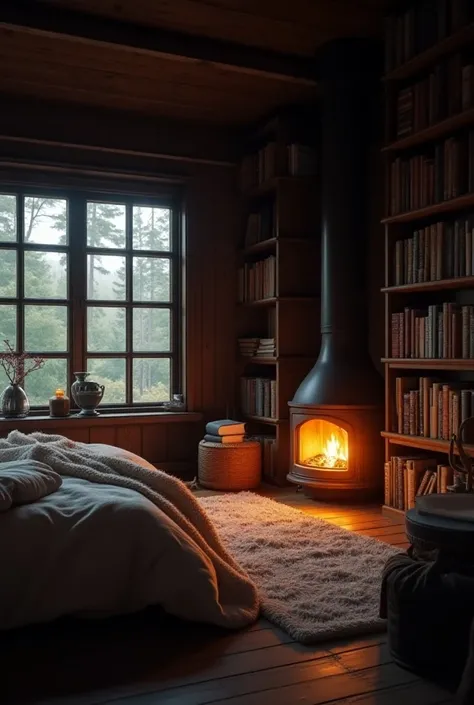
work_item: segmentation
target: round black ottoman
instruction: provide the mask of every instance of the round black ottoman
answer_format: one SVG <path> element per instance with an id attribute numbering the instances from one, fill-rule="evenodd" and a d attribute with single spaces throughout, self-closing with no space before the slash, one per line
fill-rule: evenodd
<path id="1" fill-rule="evenodd" d="M 451 687 L 455 687 L 459 681 L 468 657 L 470 628 L 474 618 L 474 521 L 470 521 L 470 506 L 474 511 L 474 497 L 469 495 L 467 514 L 459 521 L 450 516 L 456 504 L 461 515 L 466 509 L 466 502 L 461 495 L 453 495 L 454 500 L 450 500 L 437 512 L 438 499 L 434 496 L 421 498 L 417 505 L 416 509 L 408 511 L 406 517 L 407 534 L 412 545 L 408 552 L 391 558 L 385 567 L 382 592 L 381 614 L 386 617 L 390 651 L 394 659 L 402 666 Z"/>

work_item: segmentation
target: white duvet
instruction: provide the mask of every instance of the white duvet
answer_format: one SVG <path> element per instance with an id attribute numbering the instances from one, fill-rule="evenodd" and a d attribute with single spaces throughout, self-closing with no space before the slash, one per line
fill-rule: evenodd
<path id="1" fill-rule="evenodd" d="M 46 463 L 62 476 L 62 485 L 57 491 L 31 504 L 16 507 L 0 514 L 0 630 L 48 620 L 67 615 L 98 617 L 137 611 L 149 605 L 160 605 L 168 612 L 183 618 L 234 628 L 242 627 L 257 619 L 259 607 L 255 586 L 226 551 L 199 504 L 183 483 L 157 470 L 138 457 L 111 447 L 77 444 L 60 437 L 12 432 L 7 439 L 0 440 L 0 462 L 28 458 Z"/>

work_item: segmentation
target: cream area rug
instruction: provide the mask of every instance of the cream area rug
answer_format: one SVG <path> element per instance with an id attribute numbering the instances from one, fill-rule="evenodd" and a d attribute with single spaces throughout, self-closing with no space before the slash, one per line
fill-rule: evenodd
<path id="1" fill-rule="evenodd" d="M 386 560 L 401 550 L 370 538 L 361 536 L 287 506 L 249 492 L 225 494 L 200 499 L 230 551 L 257 585 L 262 602 L 262 615 L 285 630 L 298 642 L 308 643 L 384 630 L 386 624 L 378 616 L 382 569 Z"/>

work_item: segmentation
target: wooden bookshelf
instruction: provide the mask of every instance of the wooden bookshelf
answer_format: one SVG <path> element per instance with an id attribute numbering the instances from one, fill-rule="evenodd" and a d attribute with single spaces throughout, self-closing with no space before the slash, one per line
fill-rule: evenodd
<path id="1" fill-rule="evenodd" d="M 381 291 L 385 301 L 385 354 L 382 360 L 385 373 L 385 460 L 413 455 L 430 458 L 440 465 L 447 466 L 450 442 L 430 435 L 450 437 L 463 414 L 474 415 L 474 398 L 464 392 L 464 407 L 460 401 L 462 389 L 474 389 L 474 359 L 470 351 L 470 315 L 459 321 L 461 310 L 468 314 L 474 305 L 474 261 L 469 253 L 474 240 L 474 187 L 472 181 L 474 157 L 470 149 L 474 124 L 474 97 L 463 93 L 465 86 L 462 81 L 464 67 L 474 63 L 467 49 L 474 39 L 474 17 L 467 18 L 465 27 L 452 31 L 453 18 L 448 13 L 445 38 L 385 75 L 386 116 L 384 157 L 386 190 L 384 227 L 385 233 L 385 283 Z M 414 47 L 420 36 L 413 34 L 407 38 L 394 35 L 387 47 L 387 56 L 403 55 L 412 40 Z M 399 490 L 388 484 L 383 512 L 392 515 L 404 514 L 389 502 Z M 402 482 L 406 472 L 406 462 L 395 461 L 388 470 L 397 483 Z M 436 92 L 432 103 L 426 103 L 428 94 L 418 82 L 427 80 L 433 74 L 429 88 Z M 449 150 L 454 143 L 457 153 L 467 157 L 456 162 L 460 169 L 454 169 Z M 433 205 L 397 212 L 391 208 L 434 201 Z M 474 445 L 465 445 L 466 452 L 474 458 Z M 414 12 L 424 12 L 413 1 Z M 401 16 L 410 11 L 405 7 L 399 12 Z M 460 93 L 455 92 L 455 85 L 461 85 Z M 415 130 L 417 124 L 425 124 L 424 128 Z M 447 80 L 438 80 L 441 71 Z M 403 138 L 396 136 L 410 130 Z M 465 355 L 466 338 L 469 356 Z M 411 19 L 403 27 L 406 32 Z M 446 397 L 441 396 L 442 384 Z"/>
<path id="2" fill-rule="evenodd" d="M 312 145 L 314 122 L 309 120 L 307 134 L 300 119 L 296 127 L 290 118 L 276 117 L 249 135 L 247 155 L 243 157 L 241 176 L 249 176 L 248 165 L 252 166 L 252 154 L 264 152 L 257 162 L 258 180 L 269 168 L 265 162 L 267 145 L 272 144 L 271 162 L 275 173 L 257 184 L 244 183 L 242 187 L 245 226 L 238 255 L 239 267 L 239 298 L 252 298 L 253 289 L 247 290 L 250 277 L 258 279 L 261 271 L 253 268 L 268 257 L 274 258 L 274 277 L 271 273 L 270 298 L 246 301 L 238 307 L 236 338 L 275 338 L 275 352 L 273 356 L 239 356 L 236 390 L 242 416 L 247 423 L 247 431 L 253 435 L 270 435 L 274 436 L 273 467 L 263 467 L 264 480 L 281 485 L 286 484 L 289 468 L 289 403 L 300 383 L 316 360 L 319 348 L 320 290 L 320 257 L 318 188 L 315 176 L 288 175 L 290 144 Z M 240 384 L 248 391 L 247 382 L 241 383 L 241 378 L 267 380 L 265 384 L 258 382 L 254 395 L 268 393 L 268 380 L 273 380 L 273 400 L 275 413 L 262 415 L 247 413 L 252 403 L 242 403 Z M 260 291 L 261 282 L 254 285 Z"/>
<path id="3" fill-rule="evenodd" d="M 450 444 L 449 441 L 416 436 L 393 433 L 382 431 L 382 436 L 391 444 L 401 445 L 424 450 L 434 453 L 448 453 Z M 474 457 L 474 445 L 466 445 L 463 446 L 465 451 L 470 457 Z"/>
<path id="4" fill-rule="evenodd" d="M 474 276 L 466 276 L 432 281 L 383 287 L 381 291 L 386 294 L 402 294 L 417 293 L 441 291 L 455 289 L 453 290 L 470 289 L 474 288 Z"/>
<path id="5" fill-rule="evenodd" d="M 463 370 L 474 371 L 474 359 L 459 359 L 407 358 L 382 358 L 382 362 L 390 369 L 395 369 L 446 370 L 461 371 Z"/>
<path id="6" fill-rule="evenodd" d="M 417 132 L 416 132 L 389 144 L 383 148 L 382 152 L 393 152 L 402 151 L 432 141 L 437 140 L 447 135 L 464 127 L 469 126 L 474 124 L 474 107 L 448 118 Z"/>
<path id="7" fill-rule="evenodd" d="M 440 42 L 432 46 L 405 63 L 395 68 L 387 73 L 384 80 L 387 82 L 404 80 L 417 75 L 425 70 L 441 59 L 462 49 L 474 41 L 474 22 L 448 36 Z"/>
<path id="8" fill-rule="evenodd" d="M 419 220 L 423 220 L 435 217 L 441 214 L 455 213 L 463 209 L 474 208 L 474 194 L 470 193 L 464 195 L 413 211 L 409 211 L 386 217 L 382 220 L 382 224 L 388 225 L 408 223 Z"/>

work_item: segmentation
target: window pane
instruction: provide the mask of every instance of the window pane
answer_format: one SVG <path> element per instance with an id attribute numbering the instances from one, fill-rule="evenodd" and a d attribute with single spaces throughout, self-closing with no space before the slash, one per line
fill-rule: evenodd
<path id="1" fill-rule="evenodd" d="M 88 358 L 87 370 L 90 374 L 89 380 L 97 382 L 105 385 L 105 391 L 101 404 L 122 404 L 126 402 L 125 363 L 125 359 L 120 359 Z"/>
<path id="2" fill-rule="evenodd" d="M 24 256 L 24 294 L 26 298 L 67 298 L 67 275 L 68 257 L 65 253 L 57 252 L 25 251 Z"/>
<path id="3" fill-rule="evenodd" d="M 133 208 L 133 249 L 143 250 L 170 251 L 170 209 L 135 206 Z"/>
<path id="4" fill-rule="evenodd" d="M 56 199 L 41 197 L 25 197 L 24 202 L 24 241 L 27 243 L 38 243 L 50 245 L 67 245 L 67 201 L 64 199 Z"/>
<path id="5" fill-rule="evenodd" d="M 17 293 L 17 258 L 15 250 L 0 249 L 0 297 L 16 297 Z"/>
<path id="6" fill-rule="evenodd" d="M 170 388 L 170 359 L 155 359 L 135 358 L 133 361 L 133 403 L 153 403 L 167 401 L 171 399 Z"/>
<path id="7" fill-rule="evenodd" d="M 169 259 L 153 257 L 133 257 L 133 299 L 136 301 L 145 301 L 166 302 L 170 301 L 170 263 Z"/>
<path id="8" fill-rule="evenodd" d="M 87 257 L 87 285 L 88 299 L 93 300 L 102 300 L 106 301 L 123 300 L 126 298 L 126 284 L 125 257 L 105 255 L 99 255 L 89 254 Z"/>
<path id="9" fill-rule="evenodd" d="M 92 247 L 115 248 L 125 248 L 126 241 L 125 232 L 125 206 L 116 204 L 91 202 L 87 202 L 87 246 Z"/>
<path id="10" fill-rule="evenodd" d="M 145 308 L 133 308 L 133 350 L 140 352 L 170 352 L 170 311 L 167 309 Z"/>
<path id="11" fill-rule="evenodd" d="M 8 340 L 12 347 L 16 349 L 17 345 L 17 308 L 13 305 L 0 305 L 0 351 L 5 348 L 3 341 Z"/>
<path id="12" fill-rule="evenodd" d="M 16 201 L 16 196 L 4 194 L 0 194 L 0 241 L 5 242 L 13 242 L 17 240 Z"/>
<path id="13" fill-rule="evenodd" d="M 93 306 L 87 308 L 87 348 L 89 352 L 121 352 L 126 350 L 126 308 L 102 307 Z"/>
<path id="14" fill-rule="evenodd" d="M 44 366 L 40 370 L 36 370 L 26 377 L 24 387 L 32 406 L 46 406 L 49 399 L 57 388 L 62 388 L 69 394 L 68 384 L 67 363 L 67 359 L 47 359 Z"/>
<path id="15" fill-rule="evenodd" d="M 67 306 L 42 306 L 26 305 L 25 310 L 25 350 L 31 352 L 66 352 L 68 348 L 67 343 L 68 337 Z"/>

